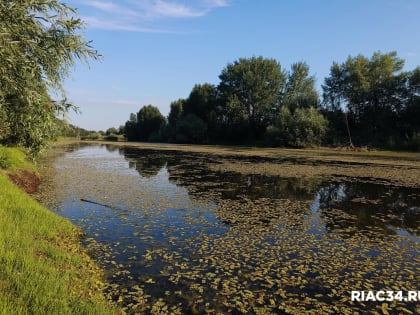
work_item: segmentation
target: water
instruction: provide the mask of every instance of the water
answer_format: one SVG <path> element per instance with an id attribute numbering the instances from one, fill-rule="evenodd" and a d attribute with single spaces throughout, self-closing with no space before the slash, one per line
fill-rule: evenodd
<path id="1" fill-rule="evenodd" d="M 159 151 L 104 145 L 69 147 L 66 154 L 56 157 L 49 173 L 49 197 L 43 200 L 51 209 L 68 218 L 86 233 L 86 243 L 91 249 L 91 253 L 107 271 L 108 280 L 111 284 L 107 292 L 108 296 L 132 313 L 204 314 L 208 313 L 261 314 L 265 312 L 277 314 L 299 313 L 305 310 L 322 310 L 328 313 L 374 310 L 378 304 L 370 302 L 363 304 L 350 302 L 350 290 L 419 290 L 419 273 L 420 193 L 419 189 L 400 187 L 356 180 L 328 181 L 318 178 L 287 178 L 218 171 L 213 171 L 207 165 L 218 162 L 217 158 L 204 154 L 192 154 L 175 151 Z M 396 302 L 389 305 L 396 312 L 403 307 L 415 312 L 416 303 Z"/>

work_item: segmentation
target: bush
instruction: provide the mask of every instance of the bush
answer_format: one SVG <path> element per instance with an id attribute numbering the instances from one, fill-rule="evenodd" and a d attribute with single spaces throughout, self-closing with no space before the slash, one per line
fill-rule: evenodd
<path id="1" fill-rule="evenodd" d="M 81 137 L 81 140 L 98 140 L 100 136 L 100 134 L 96 132 L 92 132 L 88 134 Z"/>
<path id="2" fill-rule="evenodd" d="M 273 141 L 268 144 L 275 145 L 282 145 L 296 147 L 304 147 L 320 145 L 326 134 L 327 128 L 327 120 L 314 108 L 297 108 L 293 114 L 287 107 L 283 107 L 280 112 L 276 125 L 268 128 L 266 134 L 266 141 Z"/>
<path id="3" fill-rule="evenodd" d="M 284 133 L 277 127 L 272 125 L 270 125 L 269 127 L 268 125 L 266 132 L 264 136 L 264 142 L 266 145 L 275 146 L 281 146 L 285 145 Z"/>
<path id="4" fill-rule="evenodd" d="M 110 134 L 106 136 L 105 135 L 104 140 L 109 141 L 118 141 L 118 136 L 114 134 Z"/>
<path id="5" fill-rule="evenodd" d="M 9 160 L 6 152 L 0 148 L 0 168 L 2 169 L 6 169 L 10 167 L 10 162 Z"/>
<path id="6" fill-rule="evenodd" d="M 176 142 L 181 143 L 205 143 L 207 139 L 207 125 L 202 119 L 198 117 L 194 114 L 189 114 L 178 119 L 176 127 Z"/>

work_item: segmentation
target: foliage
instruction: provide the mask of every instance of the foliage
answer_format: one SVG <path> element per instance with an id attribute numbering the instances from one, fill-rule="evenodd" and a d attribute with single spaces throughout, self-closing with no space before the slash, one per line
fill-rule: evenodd
<path id="1" fill-rule="evenodd" d="M 280 94 L 286 80 L 285 74 L 281 69 L 280 63 L 273 59 L 266 59 L 262 57 L 253 57 L 248 59 L 241 58 L 223 69 L 219 77 L 221 81 L 218 87 L 222 99 L 223 113 L 223 119 L 227 128 L 230 129 L 229 122 L 238 119 L 247 121 L 247 126 L 249 130 L 249 135 L 258 139 L 263 135 L 267 126 L 272 119 L 272 110 L 278 105 Z M 239 113 L 241 117 L 231 116 Z"/>
<path id="2" fill-rule="evenodd" d="M 266 143 L 273 145 L 280 146 L 303 147 L 319 146 L 327 131 L 327 121 L 314 107 L 304 108 L 297 108 L 293 113 L 286 107 L 282 107 L 276 125 L 268 127 L 266 135 Z"/>
<path id="3" fill-rule="evenodd" d="M 194 86 L 188 98 L 184 101 L 183 108 L 183 115 L 193 114 L 205 121 L 208 120 L 211 111 L 214 111 L 217 103 L 217 91 L 216 87 L 208 83 L 201 85 L 198 84 Z"/>
<path id="4" fill-rule="evenodd" d="M 313 76 L 309 76 L 309 67 L 306 63 L 302 62 L 298 62 L 293 64 L 291 68 L 291 72 L 288 73 L 287 81 L 285 87 L 282 99 L 282 106 L 286 106 L 288 108 L 293 112 L 296 108 L 303 108 L 316 107 L 319 101 L 318 93 L 316 92 L 315 85 L 315 79 Z"/>
<path id="5" fill-rule="evenodd" d="M 217 86 L 207 83 L 194 85 L 187 99 L 179 99 L 171 103 L 166 123 L 141 137 L 143 141 L 177 142 L 186 143 L 259 144 L 274 146 L 287 146 L 300 147 L 326 144 L 335 146 L 350 145 L 367 145 L 388 148 L 417 150 L 420 128 L 420 66 L 410 72 L 403 71 L 404 61 L 396 56 L 395 52 L 384 54 L 377 52 L 370 58 L 362 56 L 350 57 L 342 64 L 334 62 L 323 86 L 323 99 L 321 103 L 315 87 L 315 78 L 310 75 L 309 67 L 304 61 L 292 64 L 290 71 L 284 71 L 276 60 L 261 57 L 241 58 L 227 65 L 220 74 L 220 81 Z M 125 126 L 125 132 L 128 140 L 140 140 L 141 131 L 139 118 L 133 113 Z"/>
<path id="6" fill-rule="evenodd" d="M 151 136 L 155 137 L 159 130 L 165 126 L 167 122 L 165 117 L 162 115 L 157 107 L 151 105 L 147 105 L 142 107 L 135 118 L 133 114 L 130 115 L 130 120 L 126 122 L 125 126 L 126 136 L 129 141 L 148 141 Z"/>
<path id="7" fill-rule="evenodd" d="M 207 128 L 207 124 L 200 118 L 194 114 L 190 114 L 181 117 L 178 121 L 176 127 L 176 141 L 179 143 L 206 143 Z"/>
<path id="8" fill-rule="evenodd" d="M 179 100 L 173 101 L 170 105 L 170 111 L 168 117 L 168 126 L 167 126 L 165 131 L 166 135 L 165 139 L 169 142 L 175 142 L 176 140 L 176 128 L 178 119 L 182 116 L 183 112 L 183 108 L 185 100 L 181 99 L 177 99 Z"/>
<path id="9" fill-rule="evenodd" d="M 108 137 L 109 135 L 113 134 L 115 135 L 118 134 L 118 130 L 116 128 L 112 127 L 110 128 L 108 128 L 105 133 Z"/>
<path id="10" fill-rule="evenodd" d="M 414 123 L 407 118 L 407 113 L 416 101 L 416 80 L 418 69 L 411 72 L 403 71 L 404 61 L 397 57 L 396 52 L 384 54 L 377 52 L 369 59 L 364 56 L 350 57 L 342 64 L 334 63 L 330 70 L 330 76 L 326 78 L 323 86 L 324 94 L 324 102 L 327 112 L 346 112 L 347 116 L 337 115 L 347 119 L 348 126 L 354 141 L 359 144 L 364 144 L 384 146 L 391 139 L 402 139 L 412 136 L 415 132 L 415 127 L 419 123 Z M 412 118 L 418 122 L 420 117 L 416 112 Z M 334 114 L 329 116 L 334 118 Z"/>
<path id="11" fill-rule="evenodd" d="M 137 139 L 137 128 L 138 130 L 137 123 L 137 115 L 133 113 L 130 114 L 130 119 L 125 123 L 125 127 L 124 127 L 127 140 L 132 141 L 138 140 Z"/>
<path id="12" fill-rule="evenodd" d="M 106 135 L 103 139 L 107 141 L 118 141 L 118 135 L 114 134 L 108 134 L 110 135 Z"/>
<path id="13" fill-rule="evenodd" d="M 81 136 L 81 140 L 98 140 L 100 138 L 100 134 L 98 132 L 92 131 L 86 134 Z"/>
<path id="14" fill-rule="evenodd" d="M 19 169 L 25 169 L 35 171 L 35 166 L 27 160 L 25 150 L 21 148 L 0 146 L 0 168 L 5 169 L 12 171 Z"/>
<path id="15" fill-rule="evenodd" d="M 98 58 L 97 52 L 92 49 L 87 41 L 79 34 L 83 26 L 82 21 L 76 17 L 76 10 L 56 0 L 24 0 L 22 1 L 1 1 L 0 6 L 0 119 L 1 132 L 0 141 L 25 146 L 36 152 L 40 150 L 47 140 L 53 137 L 56 114 L 70 111 L 74 106 L 66 102 L 62 82 L 63 78 L 67 76 L 71 67 L 79 60 L 85 61 L 89 58 Z M 52 90 L 62 96 L 64 101 L 58 102 L 53 102 L 47 92 Z"/>

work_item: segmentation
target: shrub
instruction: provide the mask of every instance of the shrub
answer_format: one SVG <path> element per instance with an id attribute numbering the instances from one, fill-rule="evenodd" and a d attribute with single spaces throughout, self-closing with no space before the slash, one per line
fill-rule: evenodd
<path id="1" fill-rule="evenodd" d="M 8 157 L 5 151 L 0 148 L 0 168 L 5 169 L 9 168 L 10 166 L 10 160 L 9 162 Z"/>
<path id="2" fill-rule="evenodd" d="M 96 132 L 92 132 L 88 134 L 81 137 L 81 140 L 98 140 L 100 136 L 99 133 Z"/>
<path id="3" fill-rule="evenodd" d="M 294 113 L 291 113 L 289 109 L 285 107 L 283 107 L 280 112 L 275 128 L 268 128 L 266 138 L 269 141 L 274 141 L 273 145 L 283 145 L 297 147 L 304 147 L 320 145 L 326 134 L 327 128 L 327 120 L 314 108 L 297 108 Z"/>
<path id="4" fill-rule="evenodd" d="M 109 141 L 118 141 L 118 136 L 114 134 L 110 134 L 106 136 L 105 135 L 104 140 Z"/>

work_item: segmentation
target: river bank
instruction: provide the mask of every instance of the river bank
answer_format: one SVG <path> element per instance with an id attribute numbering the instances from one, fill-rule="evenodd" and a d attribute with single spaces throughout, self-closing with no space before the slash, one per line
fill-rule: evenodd
<path id="1" fill-rule="evenodd" d="M 34 165 L 26 161 L 24 152 L 15 148 L 8 148 L 0 147 L 1 158 L 0 177 L 0 261 L 1 265 L 0 274 L 0 314 L 117 314 L 117 310 L 107 302 L 103 296 L 103 272 L 87 254 L 81 243 L 82 231 L 67 220 L 53 213 L 40 205 L 14 183 L 27 190 L 32 192 L 38 179 Z"/>

